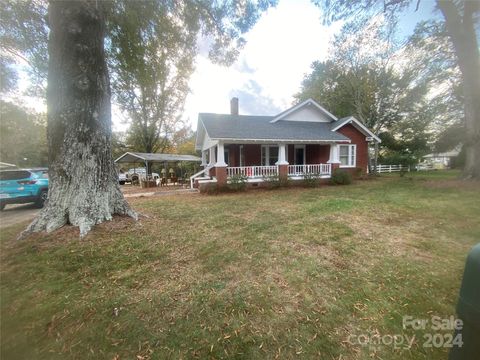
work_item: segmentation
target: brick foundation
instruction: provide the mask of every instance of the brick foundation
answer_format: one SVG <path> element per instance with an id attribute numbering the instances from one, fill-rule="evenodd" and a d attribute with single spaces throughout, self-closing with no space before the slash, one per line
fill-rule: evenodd
<path id="1" fill-rule="evenodd" d="M 217 184 L 220 186 L 223 186 L 227 184 L 227 168 L 225 167 L 215 167 L 215 175 L 217 180 Z"/>
<path id="2" fill-rule="evenodd" d="M 288 165 L 278 165 L 279 177 L 280 180 L 282 181 L 286 181 L 288 178 Z"/>

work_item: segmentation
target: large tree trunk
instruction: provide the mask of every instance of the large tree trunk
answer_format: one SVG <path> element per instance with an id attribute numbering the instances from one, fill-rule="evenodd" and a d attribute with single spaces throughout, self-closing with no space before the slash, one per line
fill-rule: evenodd
<path id="1" fill-rule="evenodd" d="M 480 6 L 477 1 L 464 1 L 462 11 L 450 0 L 437 0 L 438 5 L 445 19 L 446 27 L 452 41 L 458 61 L 462 76 L 464 92 L 465 110 L 465 129 L 466 133 L 464 146 L 466 151 L 466 161 L 464 171 L 464 178 L 471 178 L 480 179 L 480 57 L 474 24 L 474 12 L 478 12 Z"/>
<path id="2" fill-rule="evenodd" d="M 68 224 L 80 227 L 80 236 L 84 236 L 94 225 L 112 219 L 113 214 L 127 215 L 137 217 L 124 199 L 118 184 L 117 175 L 111 152 L 111 112 L 109 79 L 104 50 L 104 19 L 100 7 L 102 2 L 82 0 L 78 1 L 51 1 L 49 7 L 50 36 L 49 41 L 49 69 L 47 94 L 48 114 L 49 176 L 50 180 L 48 199 L 45 207 L 24 233 L 43 231 L 49 232 Z"/>

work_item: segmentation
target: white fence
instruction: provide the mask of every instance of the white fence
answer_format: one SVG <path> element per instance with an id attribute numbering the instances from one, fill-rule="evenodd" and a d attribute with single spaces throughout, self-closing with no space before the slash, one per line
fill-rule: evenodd
<path id="1" fill-rule="evenodd" d="M 261 178 L 265 176 L 270 176 L 278 174 L 278 166 L 245 166 L 243 167 L 227 167 L 227 175 L 228 177 L 241 175 L 250 178 Z"/>
<path id="2" fill-rule="evenodd" d="M 288 175 L 291 176 L 302 176 L 305 174 L 318 174 L 319 176 L 323 176 L 330 175 L 331 173 L 331 164 L 312 164 L 310 165 L 289 165 L 288 168 Z"/>
<path id="3" fill-rule="evenodd" d="M 388 173 L 406 171 L 410 171 L 410 167 L 405 165 L 377 165 L 377 173 Z"/>

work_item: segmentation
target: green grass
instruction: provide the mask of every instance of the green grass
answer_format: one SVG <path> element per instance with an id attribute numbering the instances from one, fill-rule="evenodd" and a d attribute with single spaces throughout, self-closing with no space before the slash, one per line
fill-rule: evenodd
<path id="1" fill-rule="evenodd" d="M 249 359 L 255 358 L 390 359 L 446 359 L 447 350 L 422 347 L 424 331 L 402 330 L 402 316 L 407 315 L 424 319 L 436 315 L 444 317 L 454 314 L 466 253 L 480 236 L 480 188 L 478 184 L 457 182 L 455 171 L 390 175 L 348 186 L 327 186 L 314 189 L 285 189 L 213 196 L 163 196 L 132 200 L 133 207 L 147 216 L 136 223 L 120 218 L 99 226 L 81 242 L 75 229 L 65 229 L 53 234 L 35 236 L 22 242 L 14 239 L 25 224 L 3 229 L 1 243 L 1 357 L 7 359 L 59 358 L 84 359 L 228 358 Z M 392 346 L 364 347 L 346 343 L 349 334 L 416 335 L 417 339 L 410 351 L 394 350 Z"/>

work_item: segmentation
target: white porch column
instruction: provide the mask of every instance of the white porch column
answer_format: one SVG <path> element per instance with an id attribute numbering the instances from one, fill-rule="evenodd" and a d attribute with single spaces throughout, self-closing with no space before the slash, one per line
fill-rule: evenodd
<path id="1" fill-rule="evenodd" d="M 215 165 L 217 167 L 227 167 L 227 164 L 225 163 L 224 152 L 224 145 L 223 141 L 219 141 L 217 147 L 217 161 Z"/>
<path id="2" fill-rule="evenodd" d="M 200 166 L 205 167 L 207 166 L 206 151 L 207 150 L 202 150 L 201 153 L 201 157 L 202 161 L 200 165 Z"/>
<path id="3" fill-rule="evenodd" d="M 339 156 L 339 148 L 338 144 L 330 144 L 330 157 L 327 163 L 335 164 L 339 164 L 340 163 Z"/>
<path id="4" fill-rule="evenodd" d="M 290 164 L 286 161 L 286 144 L 278 144 L 278 150 L 279 148 L 278 157 L 278 161 L 274 164 L 277 165 L 286 165 Z"/>
<path id="5" fill-rule="evenodd" d="M 213 146 L 209 148 L 209 160 L 208 167 L 213 167 L 215 165 L 216 161 L 215 150 L 215 146 Z"/>

